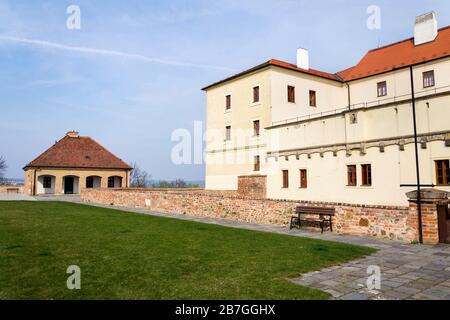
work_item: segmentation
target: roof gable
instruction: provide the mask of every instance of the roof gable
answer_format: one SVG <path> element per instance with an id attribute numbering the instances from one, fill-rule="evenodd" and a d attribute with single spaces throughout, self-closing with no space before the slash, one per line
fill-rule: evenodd
<path id="1" fill-rule="evenodd" d="M 102 146 L 90 137 L 83 136 L 71 137 L 67 135 L 65 137 L 58 141 L 52 146 L 24 167 L 50 167 L 73 168 L 85 168 L 108 169 L 132 169 L 129 165 Z"/>

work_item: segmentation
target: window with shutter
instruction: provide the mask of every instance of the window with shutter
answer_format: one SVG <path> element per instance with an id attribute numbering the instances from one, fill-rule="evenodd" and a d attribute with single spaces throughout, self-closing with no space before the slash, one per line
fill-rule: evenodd
<path id="1" fill-rule="evenodd" d="M 259 102 L 260 99 L 259 94 L 259 86 L 255 86 L 257 87 L 253 87 L 253 101 L 254 103 Z"/>
<path id="2" fill-rule="evenodd" d="M 301 169 L 300 172 L 300 188 L 307 188 L 307 170 L 305 169 Z"/>
<path id="3" fill-rule="evenodd" d="M 434 70 L 430 70 L 432 71 L 423 72 L 423 86 L 424 88 L 431 87 L 435 85 L 434 72 Z"/>
<path id="4" fill-rule="evenodd" d="M 260 156 L 258 155 L 254 157 L 254 171 L 260 171 Z"/>
<path id="5" fill-rule="evenodd" d="M 226 104 L 225 108 L 226 110 L 230 110 L 231 108 L 231 95 L 226 95 L 225 100 L 225 104 Z"/>
<path id="6" fill-rule="evenodd" d="M 316 92 L 312 90 L 310 90 L 309 93 L 309 105 L 312 107 L 316 107 Z"/>
<path id="7" fill-rule="evenodd" d="M 362 186 L 371 186 L 372 183 L 371 178 L 371 165 L 369 164 L 364 164 L 362 165 L 361 166 L 362 184 Z"/>
<path id="8" fill-rule="evenodd" d="M 282 170 L 282 187 L 284 188 L 288 188 L 289 186 L 289 181 L 288 170 Z"/>
<path id="9" fill-rule="evenodd" d="M 288 86 L 287 88 L 287 92 L 288 102 L 295 103 L 295 87 L 293 86 Z"/>
<path id="10" fill-rule="evenodd" d="M 379 82 L 377 85 L 377 93 L 378 97 L 385 96 L 387 95 L 387 85 L 386 81 L 382 81 L 384 82 Z"/>
<path id="11" fill-rule="evenodd" d="M 450 185 L 450 173 L 449 164 L 450 166 L 449 160 L 436 160 L 435 162 L 436 180 L 436 184 L 439 185 Z"/>
<path id="12" fill-rule="evenodd" d="M 347 185 L 350 186 L 356 186 L 356 165 L 348 165 L 347 168 L 347 174 L 348 180 Z"/>
<path id="13" fill-rule="evenodd" d="M 226 135 L 225 139 L 228 141 L 231 140 L 231 126 L 227 126 L 225 127 L 226 131 Z"/>
<path id="14" fill-rule="evenodd" d="M 253 135 L 255 136 L 259 136 L 260 134 L 260 121 L 258 120 L 254 120 L 253 123 Z"/>

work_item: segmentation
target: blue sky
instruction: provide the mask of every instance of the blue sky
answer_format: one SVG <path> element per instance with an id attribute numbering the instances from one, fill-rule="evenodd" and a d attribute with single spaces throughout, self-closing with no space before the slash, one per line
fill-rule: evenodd
<path id="1" fill-rule="evenodd" d="M 367 50 L 412 36 L 414 19 L 416 15 L 432 10 L 436 12 L 440 27 L 450 25 L 450 5 L 447 0 L 434 1 L 406 0 L 387 1 L 341 0 L 326 1 L 276 0 L 145 1 L 137 0 L 56 1 L 0 0 L 0 154 L 5 156 L 9 165 L 7 176 L 13 178 L 23 177 L 22 167 L 64 135 L 66 131 L 74 129 L 85 135 L 91 136 L 128 162 L 136 162 L 156 179 L 204 179 L 204 165 L 173 165 L 169 155 L 174 144 L 169 138 L 174 129 L 183 128 L 193 131 L 193 121 L 204 120 L 205 96 L 200 89 L 205 85 L 272 58 L 295 62 L 296 47 L 309 48 L 311 68 L 333 72 L 355 65 Z M 66 29 L 66 7 L 76 3 L 81 9 L 81 30 Z M 367 9 L 371 4 L 381 7 L 381 30 L 370 30 L 366 27 Z"/>

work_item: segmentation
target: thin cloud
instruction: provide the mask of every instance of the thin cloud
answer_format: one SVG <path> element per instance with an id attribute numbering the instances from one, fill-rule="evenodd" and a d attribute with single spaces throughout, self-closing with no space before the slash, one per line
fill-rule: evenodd
<path id="1" fill-rule="evenodd" d="M 61 79 L 43 79 L 32 81 L 28 83 L 28 86 L 56 86 L 70 84 L 83 81 L 86 79 L 76 78 L 63 78 Z"/>
<path id="2" fill-rule="evenodd" d="M 210 69 L 230 71 L 237 71 L 231 68 L 220 66 L 203 64 L 199 64 L 179 61 L 168 60 L 141 55 L 112 50 L 107 50 L 87 47 L 71 46 L 63 44 L 42 40 L 0 35 L 0 40 L 18 43 L 55 49 L 85 54 L 100 55 L 139 60 L 152 63 L 183 67 Z"/>

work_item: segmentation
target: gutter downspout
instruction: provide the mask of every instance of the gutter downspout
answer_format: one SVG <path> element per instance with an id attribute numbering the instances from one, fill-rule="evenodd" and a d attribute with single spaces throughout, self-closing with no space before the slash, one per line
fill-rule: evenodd
<path id="1" fill-rule="evenodd" d="M 347 86 L 348 104 L 348 111 L 350 111 L 351 107 L 350 87 L 350 84 L 347 82 L 345 82 L 346 86 Z M 345 114 L 344 115 L 344 122 L 345 138 L 346 150 L 347 148 L 347 143 L 348 139 L 347 134 L 347 120 Z"/>
<path id="2" fill-rule="evenodd" d="M 418 145 L 417 132 L 416 115 L 415 102 L 414 85 L 413 70 L 413 66 L 410 66 L 410 79 L 411 83 L 412 105 L 413 121 L 414 135 L 415 157 L 416 170 L 417 184 L 417 196 L 418 218 L 418 222 L 419 242 L 423 244 L 422 221 L 422 215 L 421 196 L 420 173 L 419 166 Z"/>
<path id="3" fill-rule="evenodd" d="M 34 173 L 33 184 L 33 188 L 32 195 L 35 196 L 36 194 L 36 169 L 34 169 Z"/>
<path id="4" fill-rule="evenodd" d="M 349 110 L 351 105 L 350 89 L 350 85 L 347 81 L 346 83 L 347 88 L 348 100 L 348 104 Z"/>

